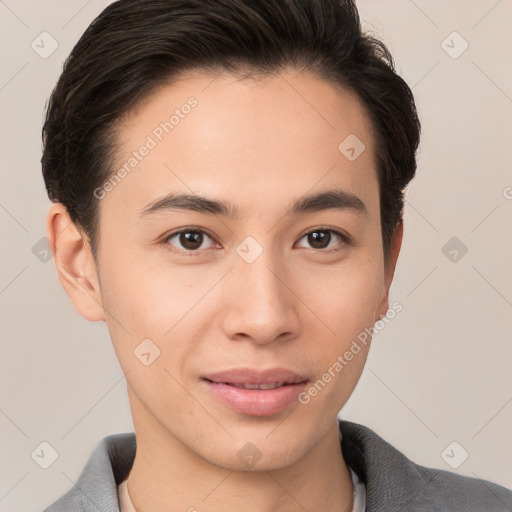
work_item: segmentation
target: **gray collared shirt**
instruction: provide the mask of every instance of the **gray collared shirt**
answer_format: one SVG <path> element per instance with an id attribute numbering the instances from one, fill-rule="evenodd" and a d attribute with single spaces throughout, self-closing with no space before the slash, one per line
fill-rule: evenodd
<path id="1" fill-rule="evenodd" d="M 448 471 L 424 467 L 416 464 L 367 427 L 352 422 L 339 420 L 341 447 L 345 461 L 357 474 L 366 487 L 366 512 L 512 512 L 512 491 L 489 481 L 460 475 Z M 136 438 L 134 433 L 122 433 L 108 436 L 98 442 L 75 485 L 43 512 L 120 512 L 117 490 L 117 485 L 127 478 L 135 458 Z"/>

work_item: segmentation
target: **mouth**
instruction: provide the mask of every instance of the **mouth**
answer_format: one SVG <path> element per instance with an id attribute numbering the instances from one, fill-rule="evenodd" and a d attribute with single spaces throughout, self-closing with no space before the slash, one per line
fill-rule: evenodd
<path id="1" fill-rule="evenodd" d="M 218 382 L 212 381 L 208 379 L 204 379 L 215 384 L 223 384 L 235 387 L 240 389 L 255 390 L 265 390 L 274 389 L 286 386 L 297 384 L 297 382 L 288 382 L 280 381 L 282 382 L 264 383 L 247 383 L 239 384 L 227 382 Z"/>
<path id="2" fill-rule="evenodd" d="M 297 401 L 297 396 L 309 382 L 309 378 L 296 372 L 281 368 L 262 370 L 251 368 L 238 368 L 204 376 L 202 380 L 208 391 L 222 404 L 239 413 L 252 416 L 269 416 L 277 414 Z"/>

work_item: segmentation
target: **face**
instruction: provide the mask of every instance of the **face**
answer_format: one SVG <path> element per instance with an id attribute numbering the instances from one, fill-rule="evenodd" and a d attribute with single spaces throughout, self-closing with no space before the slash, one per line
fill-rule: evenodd
<path id="1" fill-rule="evenodd" d="M 125 168 L 117 180 L 97 193 L 101 198 L 98 301 L 126 379 L 135 428 L 159 439 L 175 442 L 191 454 L 225 468 L 242 468 L 244 450 L 258 454 L 257 469 L 273 469 L 294 463 L 325 438 L 360 377 L 370 344 L 359 344 L 360 350 L 349 360 L 344 356 L 360 333 L 385 314 L 392 271 L 383 266 L 378 184 L 371 127 L 358 98 L 311 75 L 290 71 L 259 81 L 242 81 L 226 75 L 191 74 L 149 96 L 118 125 L 119 147 L 115 169 Z M 357 159 L 341 142 L 353 134 L 366 146 Z M 320 194 L 315 202 L 306 198 Z M 355 145 L 356 157 L 362 146 Z"/>

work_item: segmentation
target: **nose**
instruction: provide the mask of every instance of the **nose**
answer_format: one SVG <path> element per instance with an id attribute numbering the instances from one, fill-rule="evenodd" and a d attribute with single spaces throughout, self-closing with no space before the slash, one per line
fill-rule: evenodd
<path id="1" fill-rule="evenodd" d="M 223 310 L 222 326 L 226 335 L 231 339 L 246 339 L 257 344 L 267 344 L 274 340 L 294 337 L 298 335 L 300 326 L 298 311 L 300 301 L 293 289 L 293 284 L 290 272 L 286 270 L 286 265 L 271 256 L 269 252 L 264 251 L 254 262 L 249 263 L 241 257 L 236 256 L 234 267 L 225 280 L 224 301 L 226 306 Z"/>

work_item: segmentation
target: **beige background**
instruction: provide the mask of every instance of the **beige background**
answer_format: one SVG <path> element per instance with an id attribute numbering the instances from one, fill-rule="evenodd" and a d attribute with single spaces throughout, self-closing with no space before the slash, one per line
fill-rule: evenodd
<path id="1" fill-rule="evenodd" d="M 358 5 L 368 28 L 384 38 L 403 76 L 413 88 L 424 127 L 418 174 L 408 191 L 405 215 L 405 237 L 390 300 L 403 303 L 403 311 L 376 336 L 363 376 L 341 416 L 367 425 L 419 464 L 484 478 L 512 488 L 512 266 L 512 179 L 510 149 L 512 138 L 511 0 L 391 0 L 361 0 Z M 45 235 L 44 220 L 48 205 L 40 168 L 43 105 L 60 73 L 62 62 L 92 19 L 110 2 L 104 0 L 49 2 L 0 0 L 0 40 L 3 62 L 0 68 L 1 158 L 0 220 L 2 229 L 2 263 L 0 267 L 0 306 L 2 343 L 0 401 L 0 510 L 6 512 L 41 510 L 72 487 L 97 441 L 109 434 L 133 430 L 123 377 L 103 323 L 91 324 L 75 312 L 57 277 L 53 260 L 43 263 L 32 250 Z M 60 46 L 51 56 L 43 60 L 30 46 L 43 30 L 49 32 Z M 58 457 L 48 469 L 41 468 L 30 455 L 45 440 L 58 452 Z M 454 263 L 441 249 L 454 236 L 469 249 Z M 450 468 L 441 455 L 451 442 L 457 441 L 451 460 L 458 459 L 465 449 L 470 455 L 457 469 Z M 442 48 L 458 54 L 464 43 L 458 36 L 448 36 L 456 30 L 470 47 L 455 59 Z"/>

